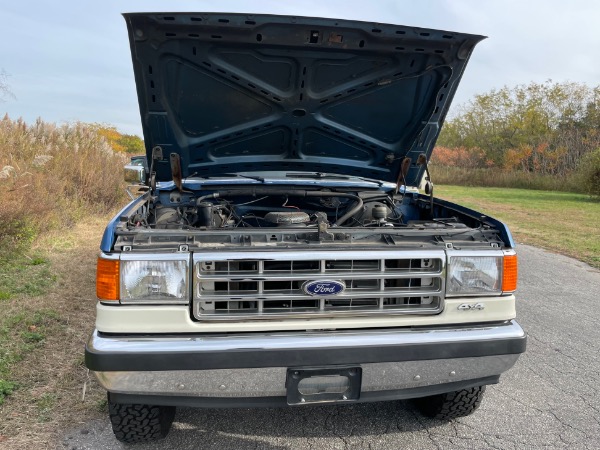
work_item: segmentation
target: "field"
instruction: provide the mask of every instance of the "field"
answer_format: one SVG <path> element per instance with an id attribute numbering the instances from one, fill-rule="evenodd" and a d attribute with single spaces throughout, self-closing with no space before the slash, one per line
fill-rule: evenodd
<path id="1" fill-rule="evenodd" d="M 600 268 L 600 201 L 592 199 L 588 195 L 562 192 L 498 188 L 488 188 L 453 186 L 435 186 L 435 196 L 449 200 L 477 210 L 503 221 L 508 224 L 517 243 L 522 243 L 537 246 L 573 257 L 585 262 L 596 268 Z"/>

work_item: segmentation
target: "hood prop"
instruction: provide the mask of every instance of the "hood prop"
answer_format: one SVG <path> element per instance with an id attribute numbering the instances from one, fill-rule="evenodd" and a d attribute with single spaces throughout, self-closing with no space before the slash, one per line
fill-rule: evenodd
<path id="1" fill-rule="evenodd" d="M 150 187 L 152 192 L 154 192 L 156 188 L 156 173 L 154 169 L 154 165 L 155 161 L 159 161 L 162 160 L 163 156 L 162 148 L 160 146 L 156 146 L 152 148 L 152 156 L 150 164 L 150 172 L 149 181 Z"/>
<path id="2" fill-rule="evenodd" d="M 405 157 L 401 164 L 401 169 L 398 177 L 396 183 L 396 189 L 395 194 L 398 194 L 400 189 L 400 182 L 401 180 L 404 187 L 404 191 L 403 196 L 406 192 L 406 187 L 407 189 L 406 177 L 408 173 L 412 161 L 410 157 Z"/>
<path id="3" fill-rule="evenodd" d="M 183 192 L 182 183 L 182 171 L 180 155 L 177 153 L 170 153 L 170 163 L 172 179 L 178 190 L 181 194 Z"/>
<path id="4" fill-rule="evenodd" d="M 429 197 L 429 203 L 430 217 L 433 218 L 433 189 L 434 185 L 431 181 L 430 173 L 428 169 L 428 165 L 427 156 L 423 153 L 418 156 L 417 162 L 417 166 L 424 166 L 426 174 L 425 180 L 426 180 L 425 188 L 425 192 Z"/>

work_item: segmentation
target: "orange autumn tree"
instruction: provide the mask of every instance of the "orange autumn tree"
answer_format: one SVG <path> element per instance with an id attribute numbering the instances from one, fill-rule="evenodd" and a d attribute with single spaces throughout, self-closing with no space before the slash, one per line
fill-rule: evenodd
<path id="1" fill-rule="evenodd" d="M 533 83 L 495 89 L 483 94 L 476 95 L 473 100 L 459 108 L 459 112 L 446 121 L 431 161 L 448 167 L 477 168 L 491 167 L 508 172 L 514 171 L 547 175 L 570 176 L 579 170 L 586 156 L 600 147 L 600 86 L 590 87 L 582 83 L 566 82 L 559 83 L 549 80 L 543 83 Z"/>
<path id="2" fill-rule="evenodd" d="M 471 148 L 461 147 L 451 148 L 439 146 L 435 148 L 431 158 L 432 164 L 448 167 L 457 167 L 471 169 L 493 166 L 493 162 L 487 159 L 484 151 L 478 148 Z"/>
<path id="3" fill-rule="evenodd" d="M 104 124 L 95 123 L 91 125 L 99 135 L 103 137 L 111 147 L 113 151 L 118 152 L 132 154 L 144 154 L 145 150 L 143 140 L 138 136 L 119 132 L 116 127 Z"/>

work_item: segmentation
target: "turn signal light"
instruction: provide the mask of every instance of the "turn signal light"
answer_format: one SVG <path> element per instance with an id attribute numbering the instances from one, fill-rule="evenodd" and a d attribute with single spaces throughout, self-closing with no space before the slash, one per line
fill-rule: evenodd
<path id="1" fill-rule="evenodd" d="M 110 260 L 99 257 L 97 261 L 96 284 L 96 293 L 99 300 L 107 301 L 119 301 L 119 286 L 120 282 L 119 277 L 119 260 Z"/>
<path id="2" fill-rule="evenodd" d="M 517 255 L 504 255 L 503 261 L 502 292 L 511 292 L 516 291 L 517 287 L 518 271 L 518 266 Z"/>

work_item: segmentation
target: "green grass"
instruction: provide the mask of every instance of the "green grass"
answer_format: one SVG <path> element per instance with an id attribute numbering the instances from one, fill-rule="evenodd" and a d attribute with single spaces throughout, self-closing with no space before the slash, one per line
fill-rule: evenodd
<path id="1" fill-rule="evenodd" d="M 12 370 L 15 364 L 22 360 L 30 353 L 44 344 L 45 337 L 60 326 L 60 314 L 53 310 L 48 309 L 33 311 L 23 305 L 19 307 L 17 311 L 12 308 L 7 308 L 6 305 L 0 305 L 0 405 L 4 403 L 5 398 L 18 388 L 19 384 L 14 380 Z"/>
<path id="2" fill-rule="evenodd" d="M 489 188 L 436 185 L 435 196 L 472 208 L 506 223 L 518 243 L 526 243 L 562 253 L 579 259 L 596 268 L 600 268 L 600 201 L 591 198 L 587 195 L 563 192 L 500 188 Z"/>
<path id="3" fill-rule="evenodd" d="M 14 246 L 4 247 L 0 253 L 0 405 L 4 403 L 5 398 L 18 388 L 19 384 L 14 378 L 13 370 L 16 365 L 37 348 L 44 345 L 45 338 L 55 327 L 60 318 L 59 314 L 50 309 L 37 310 L 28 305 L 27 299 L 45 294 L 56 281 L 56 276 L 51 272 L 49 260 L 38 254 L 30 256 L 26 253 L 31 243 L 31 238 Z"/>
<path id="4" fill-rule="evenodd" d="M 37 296 L 43 294 L 56 281 L 56 277 L 50 270 L 48 260 L 39 256 L 29 257 L 16 252 L 11 255 L 4 255 L 0 260 L 0 301 L 7 300 L 21 294 L 31 296 Z"/>
<path id="5" fill-rule="evenodd" d="M 45 393 L 36 401 L 36 405 L 38 410 L 38 422 L 48 422 L 51 418 L 51 414 L 57 400 L 56 394 L 50 393 Z"/>
<path id="6" fill-rule="evenodd" d="M 16 384 L 16 383 L 0 379 L 0 405 L 4 404 L 4 400 L 8 395 L 12 394 L 17 385 Z"/>

